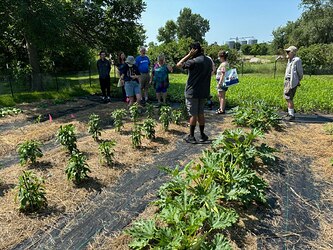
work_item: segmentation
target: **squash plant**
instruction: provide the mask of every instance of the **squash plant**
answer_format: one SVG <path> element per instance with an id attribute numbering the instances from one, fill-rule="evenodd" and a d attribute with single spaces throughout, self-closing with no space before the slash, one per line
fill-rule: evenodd
<path id="1" fill-rule="evenodd" d="M 32 164 L 36 163 L 37 158 L 42 157 L 43 155 L 42 151 L 40 148 L 42 144 L 38 141 L 33 140 L 29 140 L 25 142 L 21 144 L 20 143 L 18 150 L 17 150 L 19 155 L 20 163 L 22 166 L 28 162 L 30 159 L 30 161 Z"/>
<path id="2" fill-rule="evenodd" d="M 69 162 L 65 170 L 66 175 L 68 180 L 72 180 L 77 184 L 81 182 L 86 178 L 88 177 L 88 173 L 92 172 L 89 168 L 88 164 L 86 162 L 86 158 L 82 152 L 76 151 L 77 152 L 72 152 Z"/>
<path id="3" fill-rule="evenodd" d="M 23 174 L 19 178 L 19 182 L 17 188 L 18 188 L 18 192 L 15 198 L 15 201 L 19 201 L 20 206 L 19 207 L 20 211 L 25 212 L 34 212 L 46 207 L 47 205 L 46 193 L 45 191 L 44 180 L 38 177 L 31 171 L 23 171 Z"/>
<path id="4" fill-rule="evenodd" d="M 269 106 L 268 104 L 262 101 L 252 102 L 248 101 L 243 103 L 239 106 L 233 109 L 234 114 L 233 115 L 234 118 L 233 121 L 236 125 L 241 126 L 259 129 L 265 132 L 270 130 L 272 128 L 279 128 L 281 125 L 281 116 L 277 113 L 277 109 Z"/>
<path id="5" fill-rule="evenodd" d="M 144 133 L 145 137 L 150 140 L 156 139 L 155 138 L 155 128 L 156 124 L 155 120 L 151 119 L 146 119 L 143 124 L 141 128 Z"/>
<path id="6" fill-rule="evenodd" d="M 162 106 L 160 110 L 160 115 L 159 119 L 162 124 L 162 128 L 163 126 L 164 131 L 167 131 L 170 124 L 172 120 L 171 111 L 171 107 L 169 106 Z"/>
<path id="7" fill-rule="evenodd" d="M 88 127 L 88 133 L 92 135 L 93 138 L 96 142 L 98 139 L 98 138 L 101 134 L 100 118 L 99 115 L 93 114 L 91 114 L 89 118 Z"/>
<path id="8" fill-rule="evenodd" d="M 115 131 L 120 132 L 123 126 L 123 121 L 124 115 L 125 117 L 127 113 L 125 109 L 118 109 L 114 111 L 113 111 L 111 115 L 114 120 Z"/>
<path id="9" fill-rule="evenodd" d="M 108 166 L 111 166 L 113 162 L 114 156 L 114 148 L 116 144 L 117 143 L 113 140 L 111 141 L 104 141 L 99 144 L 99 151 L 101 162 L 105 162 Z"/>
<path id="10" fill-rule="evenodd" d="M 64 126 L 61 125 L 56 135 L 57 139 L 69 152 L 70 153 L 77 150 L 77 144 L 76 146 L 77 139 L 75 133 L 75 128 L 73 124 L 69 124 Z"/>

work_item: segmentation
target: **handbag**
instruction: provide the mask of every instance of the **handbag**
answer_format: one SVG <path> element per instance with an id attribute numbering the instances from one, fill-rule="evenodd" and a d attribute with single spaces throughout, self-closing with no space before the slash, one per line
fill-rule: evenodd
<path id="1" fill-rule="evenodd" d="M 121 79 L 119 79 L 117 85 L 117 87 L 122 87 L 123 85 L 123 81 L 122 83 Z"/>
<path id="2" fill-rule="evenodd" d="M 226 72 L 223 85 L 224 86 L 228 87 L 238 84 L 239 82 L 238 76 L 236 68 L 231 68 L 233 69 L 230 69 Z"/>

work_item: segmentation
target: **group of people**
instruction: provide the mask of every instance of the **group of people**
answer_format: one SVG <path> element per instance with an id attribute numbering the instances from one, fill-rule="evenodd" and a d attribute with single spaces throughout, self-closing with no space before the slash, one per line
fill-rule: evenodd
<path id="1" fill-rule="evenodd" d="M 184 139 L 188 143 L 197 143 L 195 136 L 195 129 L 198 122 L 200 131 L 199 142 L 204 142 L 208 140 L 208 136 L 204 133 L 205 125 L 204 107 L 207 99 L 210 98 L 210 91 L 211 77 L 215 70 L 215 67 L 212 59 L 205 55 L 200 43 L 196 42 L 191 44 L 189 52 L 178 62 L 176 66 L 188 70 L 188 78 L 185 89 L 185 99 L 186 105 L 190 118 L 189 122 L 190 132 Z M 146 53 L 146 49 L 141 47 L 139 56 L 135 58 L 131 56 L 126 57 L 124 53 L 120 53 L 117 66 L 119 71 L 120 79 L 118 86 L 123 88 L 123 93 L 129 101 L 129 105 L 132 105 L 135 101 L 139 103 L 148 101 L 148 89 L 153 81 L 158 103 L 166 102 L 167 90 L 169 86 L 169 80 L 168 73 L 172 72 L 172 67 L 166 64 L 164 55 L 159 56 L 150 76 L 150 61 Z M 284 97 L 287 101 L 288 109 L 287 120 L 291 121 L 295 119 L 295 115 L 293 99 L 303 77 L 303 71 L 301 59 L 296 56 L 297 49 L 294 45 L 285 49 L 287 55 L 288 61 L 285 74 L 284 85 Z M 220 51 L 218 54 L 220 64 L 216 71 L 216 85 L 219 101 L 219 107 L 216 111 L 216 114 L 224 114 L 226 105 L 226 92 L 228 88 L 225 84 L 225 77 L 229 68 L 227 51 Z M 105 60 L 105 52 L 100 52 L 100 59 L 97 63 L 98 70 L 100 77 L 103 99 L 110 100 L 110 88 L 103 89 L 110 80 L 106 73 L 110 71 L 111 65 Z"/>
<path id="2" fill-rule="evenodd" d="M 135 58 L 132 56 L 126 56 L 122 51 L 118 55 L 118 60 L 116 64 L 119 77 L 118 87 L 122 88 L 123 97 L 131 106 L 135 102 L 140 104 L 148 102 L 148 92 L 149 88 L 153 83 L 156 93 L 156 97 L 158 101 L 158 104 L 166 103 L 167 91 L 169 84 L 169 73 L 173 72 L 172 67 L 166 64 L 165 58 L 162 54 L 157 57 L 157 62 L 153 65 L 151 75 L 150 73 L 151 63 L 149 58 L 146 54 L 146 47 L 140 47 L 140 55 Z M 106 101 L 110 101 L 110 76 L 111 64 L 105 57 L 105 51 L 100 51 L 100 58 L 97 62 L 97 66 L 102 94 L 102 99 Z"/>

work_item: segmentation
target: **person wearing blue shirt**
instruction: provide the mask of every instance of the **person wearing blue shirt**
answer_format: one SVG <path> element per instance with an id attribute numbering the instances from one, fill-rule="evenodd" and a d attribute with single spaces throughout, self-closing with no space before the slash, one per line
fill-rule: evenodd
<path id="1" fill-rule="evenodd" d="M 148 100 L 148 91 L 150 84 L 151 81 L 150 76 L 150 61 L 148 56 L 146 56 L 146 49 L 145 47 L 141 47 L 140 50 L 140 55 L 136 57 L 135 62 L 136 60 L 136 66 L 137 66 L 140 73 L 139 81 L 141 85 L 141 91 L 144 97 L 144 100 L 142 101 L 147 102 Z"/>

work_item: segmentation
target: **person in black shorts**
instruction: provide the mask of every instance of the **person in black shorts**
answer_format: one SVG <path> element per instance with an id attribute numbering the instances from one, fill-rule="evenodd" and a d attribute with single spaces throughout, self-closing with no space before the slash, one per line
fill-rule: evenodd
<path id="1" fill-rule="evenodd" d="M 200 133 L 199 141 L 204 142 L 208 140 L 208 136 L 204 133 L 205 123 L 204 111 L 204 107 L 206 100 L 210 95 L 210 89 L 211 75 L 213 67 L 212 60 L 208 57 L 204 55 L 201 45 L 197 41 L 196 43 L 191 44 L 189 53 L 185 56 L 177 63 L 177 67 L 181 68 L 188 69 L 189 74 L 185 89 L 185 99 L 188 112 L 190 116 L 190 133 L 183 139 L 189 143 L 197 143 L 196 139 L 194 135 L 196 125 L 197 121 L 199 123 Z"/>

